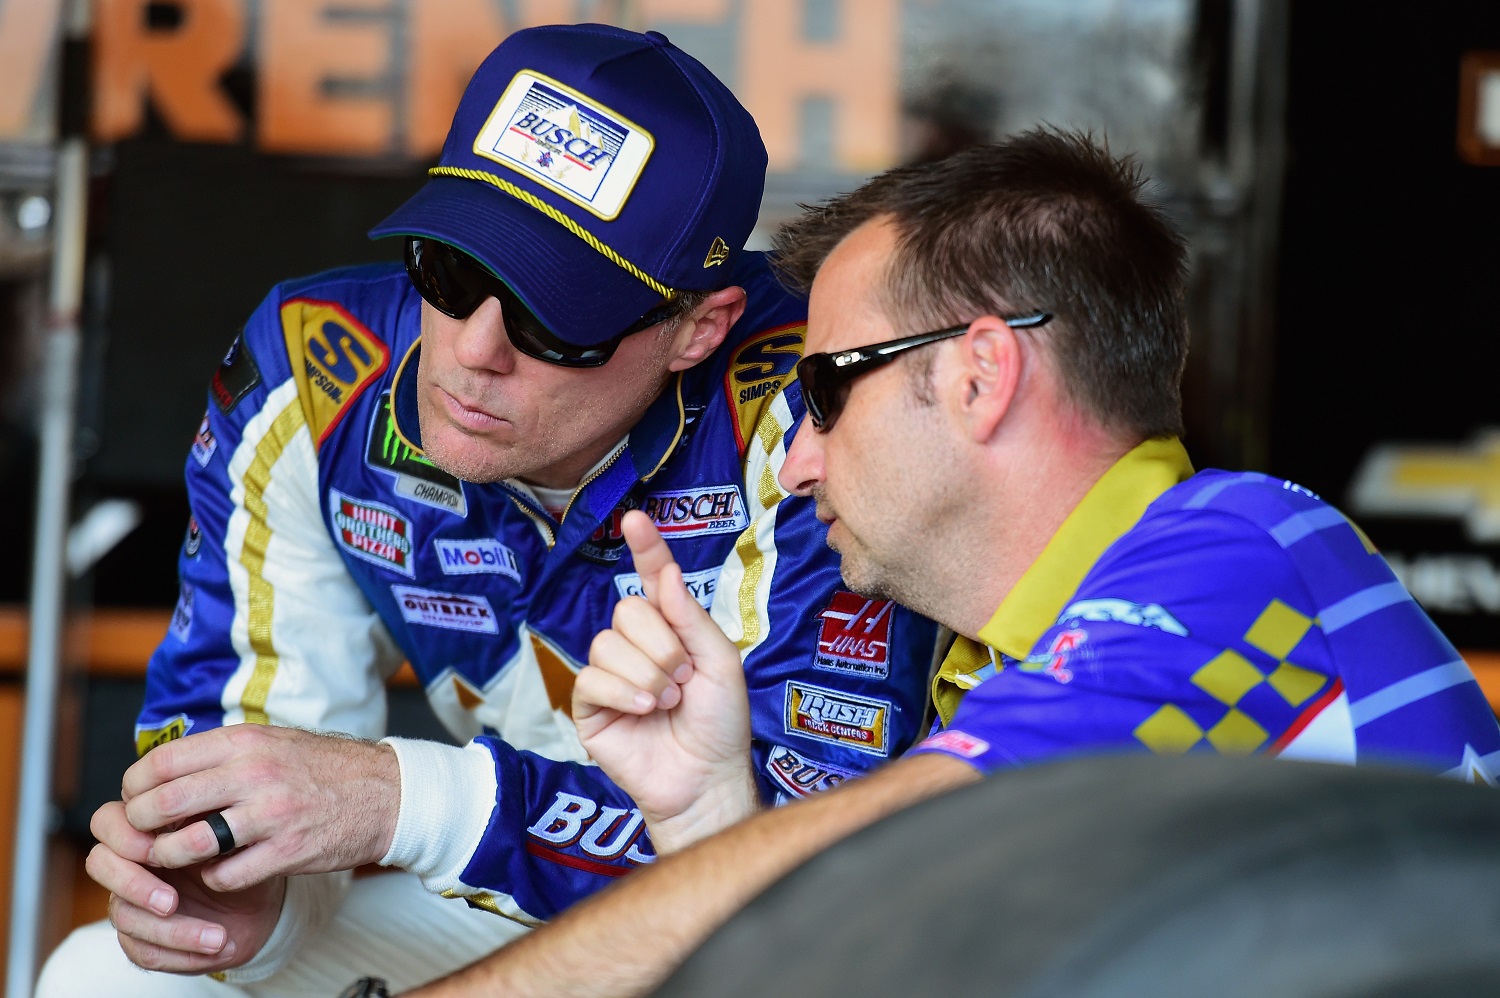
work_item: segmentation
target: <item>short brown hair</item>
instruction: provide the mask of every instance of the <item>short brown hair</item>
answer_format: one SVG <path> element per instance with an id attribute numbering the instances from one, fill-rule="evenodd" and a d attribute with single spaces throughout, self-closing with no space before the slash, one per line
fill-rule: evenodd
<path id="1" fill-rule="evenodd" d="M 1041 127 L 996 143 L 973 147 L 942 160 L 894 169 L 784 225 L 775 238 L 778 268 L 788 283 L 805 291 L 830 252 L 850 232 L 874 218 L 889 218 L 897 230 L 897 245 L 884 279 L 885 311 L 900 331 L 916 333 L 992 314 L 1007 316 L 1045 310 L 1055 317 L 1040 335 L 1048 342 L 1069 398 L 1103 425 L 1147 438 L 1182 434 L 1180 386 L 1188 339 L 1184 302 L 1186 242 L 1173 223 L 1141 194 L 1145 179 L 1131 158 L 1116 159 L 1090 135 Z"/>

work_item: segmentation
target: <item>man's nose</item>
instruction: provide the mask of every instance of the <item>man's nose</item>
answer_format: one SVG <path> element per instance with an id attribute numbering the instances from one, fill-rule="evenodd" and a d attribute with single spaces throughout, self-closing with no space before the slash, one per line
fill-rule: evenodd
<path id="1" fill-rule="evenodd" d="M 789 448 L 778 478 L 783 489 L 792 494 L 800 496 L 810 496 L 814 486 L 823 482 L 825 477 L 823 462 L 823 436 L 816 432 L 809 416 L 804 416 Z"/>
<path id="2" fill-rule="evenodd" d="M 455 357 L 460 364 L 471 370 L 486 370 L 508 374 L 515 367 L 516 351 L 506 331 L 501 305 L 495 297 L 487 297 L 464 322 L 455 342 Z"/>

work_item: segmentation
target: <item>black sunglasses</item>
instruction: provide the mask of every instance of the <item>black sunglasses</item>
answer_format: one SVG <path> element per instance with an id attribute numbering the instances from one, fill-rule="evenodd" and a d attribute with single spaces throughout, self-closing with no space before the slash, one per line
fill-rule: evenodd
<path id="1" fill-rule="evenodd" d="M 449 244 L 423 237 L 408 237 L 405 246 L 405 265 L 410 280 L 423 299 L 445 315 L 458 320 L 466 319 L 488 298 L 495 297 L 501 306 L 503 323 L 511 343 L 524 354 L 554 365 L 583 368 L 600 366 L 609 361 L 622 339 L 675 316 L 679 307 L 669 300 L 656 306 L 624 330 L 603 343 L 585 346 L 565 342 L 548 329 L 505 282 L 489 271 L 481 262 Z"/>
<path id="2" fill-rule="evenodd" d="M 814 427 L 818 432 L 827 432 L 836 421 L 845 403 L 851 383 L 859 377 L 889 363 L 902 352 L 966 333 L 973 321 L 964 324 L 833 353 L 819 353 L 806 356 L 797 364 L 797 374 L 802 386 L 805 403 Z M 1004 320 L 1011 328 L 1032 328 L 1044 325 L 1054 317 L 1050 312 L 1037 312 Z"/>

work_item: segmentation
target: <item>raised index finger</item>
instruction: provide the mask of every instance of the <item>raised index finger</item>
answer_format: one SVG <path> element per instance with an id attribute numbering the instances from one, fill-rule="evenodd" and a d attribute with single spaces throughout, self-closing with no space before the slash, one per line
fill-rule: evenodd
<path id="1" fill-rule="evenodd" d="M 230 760 L 234 754 L 226 729 L 220 728 L 174 740 L 158 746 L 127 769 L 122 780 L 122 799 L 128 802 L 134 797 L 183 776 L 218 766 Z"/>
<path id="2" fill-rule="evenodd" d="M 648 516 L 639 510 L 632 510 L 623 517 L 621 527 L 632 554 L 636 570 L 641 579 L 643 592 L 648 602 L 659 608 L 657 578 L 662 569 L 676 563 L 672 553 Z"/>

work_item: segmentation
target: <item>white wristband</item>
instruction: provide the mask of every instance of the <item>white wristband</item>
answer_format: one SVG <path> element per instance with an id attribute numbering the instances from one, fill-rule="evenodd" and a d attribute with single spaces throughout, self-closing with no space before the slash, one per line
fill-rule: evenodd
<path id="1" fill-rule="evenodd" d="M 400 809 L 392 844 L 380 864 L 401 867 L 417 874 L 427 889 L 437 893 L 461 887 L 460 875 L 469 863 L 482 838 L 496 806 L 498 790 L 494 757 L 484 745 L 474 742 L 463 748 L 429 741 L 392 737 L 381 740 L 395 750 L 401 773 Z"/>

